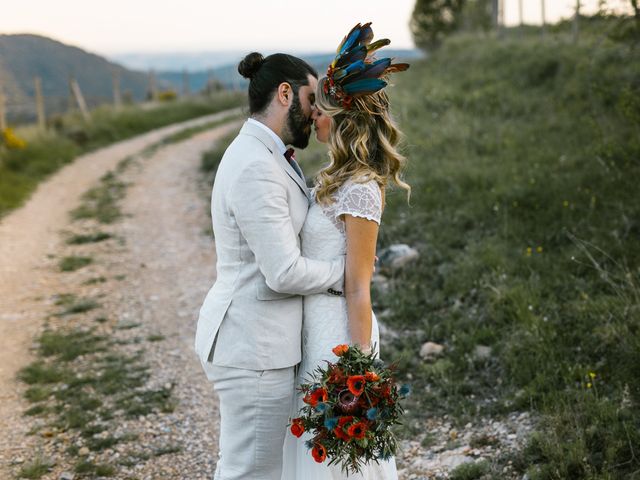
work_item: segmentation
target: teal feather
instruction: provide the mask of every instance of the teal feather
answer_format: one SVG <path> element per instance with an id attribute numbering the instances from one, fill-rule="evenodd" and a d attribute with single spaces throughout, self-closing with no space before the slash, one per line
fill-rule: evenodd
<path id="1" fill-rule="evenodd" d="M 353 96 L 369 94 L 376 92 L 386 86 L 388 83 L 380 79 L 373 78 L 366 79 L 355 81 L 342 86 L 343 90 L 345 94 Z"/>

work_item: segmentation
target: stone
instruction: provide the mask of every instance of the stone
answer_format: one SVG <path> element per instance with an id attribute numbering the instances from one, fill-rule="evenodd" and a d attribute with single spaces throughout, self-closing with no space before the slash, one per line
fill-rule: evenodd
<path id="1" fill-rule="evenodd" d="M 473 352 L 473 356 L 477 359 L 482 360 L 486 360 L 490 358 L 491 358 L 492 352 L 492 348 L 488 346 L 482 345 L 476 345 Z"/>
<path id="2" fill-rule="evenodd" d="M 85 456 L 89 455 L 90 451 L 88 447 L 87 448 L 86 446 L 79 449 L 78 454 L 81 456 Z"/>
<path id="3" fill-rule="evenodd" d="M 433 342 L 427 342 L 422 345 L 420 352 L 420 356 L 424 359 L 432 359 L 436 357 L 441 355 L 444 349 L 444 346 Z"/>
<path id="4" fill-rule="evenodd" d="M 465 463 L 473 462 L 473 460 L 470 456 L 455 454 L 457 455 L 453 455 L 447 456 L 441 459 L 441 465 L 446 467 L 451 470 L 452 470 Z"/>
<path id="5" fill-rule="evenodd" d="M 405 244 L 394 244 L 382 250 L 379 255 L 379 260 L 381 268 L 393 270 L 399 270 L 409 263 L 419 258 L 419 252 L 415 249 Z"/>
<path id="6" fill-rule="evenodd" d="M 66 472 L 62 472 L 59 477 L 59 480 L 74 480 L 75 476 L 75 474 L 71 472 L 65 471 Z"/>

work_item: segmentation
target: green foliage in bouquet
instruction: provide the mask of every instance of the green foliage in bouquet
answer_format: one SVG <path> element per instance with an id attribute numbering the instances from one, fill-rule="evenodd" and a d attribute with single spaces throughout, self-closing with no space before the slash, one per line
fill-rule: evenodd
<path id="1" fill-rule="evenodd" d="M 340 358 L 336 364 L 327 361 L 327 367 L 318 367 L 311 375 L 310 382 L 300 385 L 305 405 L 300 411 L 300 416 L 292 420 L 290 427 L 293 435 L 300 437 L 306 432 L 310 432 L 314 437 L 306 442 L 315 461 L 321 463 L 329 458 L 329 465 L 338 464 L 345 473 L 358 473 L 365 464 L 388 459 L 397 452 L 397 440 L 390 427 L 399 423 L 404 410 L 398 401 L 409 395 L 409 385 L 398 386 L 394 379 L 394 372 L 372 353 L 366 355 L 356 346 L 338 345 L 332 351 Z"/>

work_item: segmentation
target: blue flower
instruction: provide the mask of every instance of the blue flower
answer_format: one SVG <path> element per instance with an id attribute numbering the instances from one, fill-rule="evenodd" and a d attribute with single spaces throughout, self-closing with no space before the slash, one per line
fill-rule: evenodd
<path id="1" fill-rule="evenodd" d="M 315 410 L 319 413 L 324 413 L 328 410 L 329 406 L 326 403 L 322 402 L 323 403 L 318 403 L 315 408 Z"/>
<path id="2" fill-rule="evenodd" d="M 372 420 L 372 421 L 376 419 L 378 414 L 378 409 L 376 408 L 371 408 L 367 410 L 366 415 L 367 419 Z"/>
<path id="3" fill-rule="evenodd" d="M 408 384 L 404 384 L 400 387 L 399 391 L 399 395 L 402 397 L 408 397 L 411 392 L 411 386 Z"/>
<path id="4" fill-rule="evenodd" d="M 324 422 L 324 425 L 328 430 L 332 430 L 337 426 L 338 422 L 338 418 L 334 417 L 329 417 L 331 418 L 326 418 Z"/>

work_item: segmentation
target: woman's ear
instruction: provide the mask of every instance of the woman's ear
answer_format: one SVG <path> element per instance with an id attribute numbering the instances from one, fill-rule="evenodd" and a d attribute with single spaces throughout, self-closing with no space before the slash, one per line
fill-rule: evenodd
<path id="1" fill-rule="evenodd" d="M 278 87 L 277 95 L 278 97 L 278 101 L 284 106 L 289 107 L 293 99 L 293 90 L 291 86 L 288 82 L 282 82 Z"/>

